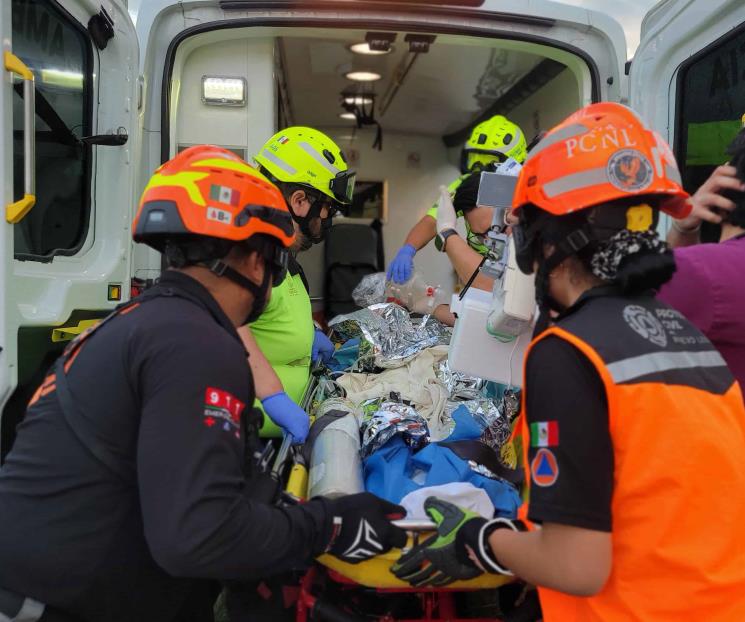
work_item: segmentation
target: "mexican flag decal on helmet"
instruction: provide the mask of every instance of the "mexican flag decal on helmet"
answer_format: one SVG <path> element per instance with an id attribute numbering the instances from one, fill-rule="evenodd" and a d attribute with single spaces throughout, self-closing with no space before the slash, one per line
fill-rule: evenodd
<path id="1" fill-rule="evenodd" d="M 240 201 L 240 193 L 232 188 L 213 184 L 210 189 L 210 198 L 211 200 L 237 207 Z"/>

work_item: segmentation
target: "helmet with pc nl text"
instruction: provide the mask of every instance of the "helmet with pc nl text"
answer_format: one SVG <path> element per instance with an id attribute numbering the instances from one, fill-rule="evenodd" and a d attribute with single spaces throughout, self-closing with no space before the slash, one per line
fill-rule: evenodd
<path id="1" fill-rule="evenodd" d="M 623 261 L 634 253 L 662 254 L 670 251 L 656 233 L 660 210 L 676 218 L 685 217 L 691 209 L 673 153 L 660 135 L 649 128 L 631 109 L 617 103 L 598 103 L 583 108 L 552 129 L 531 152 L 520 173 L 513 199 L 513 213 L 521 223 L 514 228 L 517 264 L 528 275 L 538 265 L 536 285 L 539 302 L 547 296 L 547 276 L 567 257 L 580 253 L 593 253 L 591 258 L 593 274 L 605 282 L 613 282 Z M 546 243 L 554 246 L 553 253 L 545 259 L 543 248 Z"/>

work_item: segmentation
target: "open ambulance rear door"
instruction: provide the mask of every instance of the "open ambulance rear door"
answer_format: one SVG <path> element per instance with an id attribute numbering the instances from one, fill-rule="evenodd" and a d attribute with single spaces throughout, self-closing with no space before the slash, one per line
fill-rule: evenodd
<path id="1" fill-rule="evenodd" d="M 644 19 L 640 46 L 631 65 L 630 80 L 630 101 L 632 106 L 665 137 L 673 148 L 679 164 L 686 189 L 692 193 L 705 181 L 715 167 L 726 162 L 726 148 L 741 127 L 745 113 L 745 4 L 740 0 L 663 0 Z"/>
<path id="2" fill-rule="evenodd" d="M 300 38 L 335 41 L 372 32 L 395 33 L 397 54 L 409 47 L 408 37 L 425 35 L 436 37 L 439 49 L 454 42 L 483 49 L 492 44 L 511 51 L 529 52 L 547 62 L 567 66 L 580 91 L 567 100 L 573 106 L 601 100 L 620 100 L 626 49 L 622 28 L 609 16 L 544 0 L 448 0 L 302 0 L 146 0 L 138 10 L 137 27 L 142 53 L 141 71 L 147 83 L 141 185 L 158 165 L 189 144 L 212 142 L 235 150 L 250 160 L 265 140 L 287 121 L 281 114 L 282 80 L 277 42 Z M 246 97 L 238 106 L 220 111 L 205 101 L 200 80 L 212 77 L 218 81 L 226 78 L 246 83 Z M 298 100 L 317 111 L 332 110 L 331 122 L 338 122 L 338 91 L 325 92 L 328 102 L 321 103 L 323 88 L 309 89 Z M 347 59 L 334 60 L 330 44 L 308 62 L 337 66 L 340 77 Z M 135 276 L 159 267 L 159 257 L 138 259 L 145 249 L 135 249 Z M 390 71 L 379 83 L 379 96 L 396 85 Z M 460 132 L 442 147 L 459 148 L 465 139 Z M 541 87 L 528 84 L 518 96 L 524 100 Z M 300 120 L 324 129 L 331 126 L 307 115 Z M 382 119 L 388 137 L 396 133 L 388 116 Z M 530 140 L 536 131 L 532 115 L 526 131 Z M 448 71 L 454 79 L 462 69 L 450 67 Z M 419 62 L 412 73 L 422 70 Z M 440 126 L 440 134 L 444 139 L 445 128 Z"/>
<path id="3" fill-rule="evenodd" d="M 1 0 L 0 10 L 3 62 L 3 77 L 0 88 L 0 175 L 3 195 L 0 234 L 0 403 L 2 410 L 0 448 L 4 456 L 13 440 L 15 428 L 30 397 L 62 346 L 89 321 L 105 314 L 129 294 L 130 254 L 130 227 L 134 197 L 133 172 L 138 144 L 137 125 L 138 45 L 125 0 Z"/>

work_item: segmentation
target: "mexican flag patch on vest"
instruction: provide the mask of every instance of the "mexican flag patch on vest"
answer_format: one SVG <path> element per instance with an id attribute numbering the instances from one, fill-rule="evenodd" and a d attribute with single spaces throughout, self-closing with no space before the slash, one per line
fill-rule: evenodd
<path id="1" fill-rule="evenodd" d="M 559 445 L 559 427 L 557 421 L 546 421 L 544 422 L 535 422 L 530 425 L 530 443 L 531 447 L 554 447 Z"/>

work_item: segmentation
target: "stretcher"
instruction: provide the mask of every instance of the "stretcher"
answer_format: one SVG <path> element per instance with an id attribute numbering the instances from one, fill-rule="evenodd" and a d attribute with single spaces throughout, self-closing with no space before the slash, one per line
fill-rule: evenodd
<path id="1" fill-rule="evenodd" d="M 296 611 L 297 622 L 312 620 L 330 620 L 334 622 L 350 622 L 364 620 L 383 620 L 387 622 L 417 620 L 447 621 L 452 622 L 480 620 L 499 621 L 491 611 L 485 617 L 473 616 L 463 617 L 460 612 L 464 600 L 468 601 L 468 595 L 496 600 L 495 591 L 514 581 L 512 577 L 487 574 L 465 581 L 458 581 L 447 586 L 436 588 L 413 588 L 393 575 L 389 568 L 404 552 L 400 549 L 395 549 L 359 564 L 348 564 L 331 555 L 322 555 L 302 577 Z M 284 496 L 296 502 L 303 502 L 307 497 L 309 465 L 306 465 L 301 451 L 285 438 L 278 452 L 272 472 L 284 485 Z M 404 519 L 395 523 L 409 533 L 406 550 L 433 533 L 435 524 L 430 521 Z M 323 369 L 315 368 L 300 405 L 312 416 L 318 405 L 314 400 L 318 384 L 324 374 Z M 535 617 L 515 618 L 510 616 L 509 620 L 533 621 Z"/>

